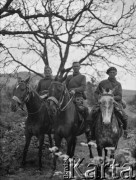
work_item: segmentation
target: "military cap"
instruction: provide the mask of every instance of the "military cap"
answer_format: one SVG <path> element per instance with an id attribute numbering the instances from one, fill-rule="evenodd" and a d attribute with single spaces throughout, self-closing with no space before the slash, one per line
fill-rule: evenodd
<path id="1" fill-rule="evenodd" d="M 107 69 L 106 73 L 109 74 L 110 71 L 116 71 L 117 73 L 117 69 L 115 67 L 111 67 Z"/>

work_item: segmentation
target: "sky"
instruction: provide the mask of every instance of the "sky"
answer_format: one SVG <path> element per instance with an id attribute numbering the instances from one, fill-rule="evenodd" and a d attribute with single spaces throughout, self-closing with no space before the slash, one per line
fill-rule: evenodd
<path id="1" fill-rule="evenodd" d="M 117 79 L 120 83 L 121 82 L 123 89 L 125 89 L 136 90 L 136 77 L 133 76 L 127 73 L 122 73 L 122 69 L 118 69 L 117 67 L 118 70 Z M 38 62 L 34 67 L 33 65 L 33 69 L 36 71 L 40 73 L 43 73 L 44 66 L 43 62 Z M 52 68 L 54 76 L 56 74 L 56 70 L 58 67 L 58 60 L 57 62 L 54 56 L 54 59 L 52 58 L 50 65 Z M 67 67 L 70 67 L 73 61 L 75 61 L 75 56 L 77 61 L 79 55 L 80 57 L 81 55 L 82 54 L 78 52 L 78 53 L 73 52 L 71 57 L 71 60 L 68 64 L 67 62 Z M 85 74 L 89 74 L 92 75 L 96 73 L 94 72 L 88 68 L 81 68 L 81 72 Z M 108 67 L 107 66 L 103 66 L 99 65 L 98 68 L 98 70 L 105 72 L 106 71 Z M 24 58 L 24 62 L 26 60 L 32 61 L 35 59 L 34 55 L 30 54 L 32 55 L 29 55 L 27 59 Z M 128 6 L 129 6 L 132 1 L 135 1 L 133 0 L 127 0 Z M 25 71 L 27 70 L 23 68 L 19 68 L 19 71 Z M 14 70 L 14 65 L 10 67 L 12 72 L 12 70 L 13 68 Z M 87 76 L 87 80 L 91 79 L 89 78 L 91 77 Z M 103 78 L 107 78 L 107 77 L 106 73 L 105 74 L 105 76 Z M 12 42 L 8 42 L 9 45 L 9 43 L 13 44 L 13 40 Z M 100 80 L 104 80 L 102 78 Z M 116 58 L 115 61 L 117 60 L 118 61 Z M 116 16 L 118 15 L 117 13 Z M 123 59 L 122 62 L 123 64 Z M 15 53 L 17 53 L 16 51 Z"/>
<path id="2" fill-rule="evenodd" d="M 131 75 L 126 75 L 124 79 L 124 80 L 121 81 L 122 83 L 123 90 L 124 89 L 136 90 L 136 77 L 132 77 Z"/>
<path id="3" fill-rule="evenodd" d="M 121 84 L 123 89 L 131 90 L 135 90 L 136 92 L 136 76 L 132 76 L 131 74 L 122 72 L 122 70 L 119 70 L 117 67 L 118 71 L 116 78 L 118 82 L 119 81 Z M 103 72 L 104 76 L 104 77 L 99 79 L 99 81 L 104 80 L 102 79 L 107 79 L 108 77 L 108 75 L 106 73 L 107 68 L 105 68 Z M 81 69 L 81 72 L 84 73 L 85 71 Z M 87 80 L 89 80 L 89 76 L 88 75 Z M 105 75 L 104 73 L 105 70 Z"/>
<path id="4" fill-rule="evenodd" d="M 123 89 L 134 90 L 136 91 L 136 76 L 132 76 L 132 75 L 128 73 L 123 71 L 117 67 L 116 67 L 118 71 L 116 78 L 122 85 L 122 87 Z M 90 80 L 91 75 L 95 75 L 95 71 L 91 71 L 93 70 L 85 67 L 82 67 L 81 65 L 81 70 L 80 70 L 85 76 L 86 74 L 87 80 L 87 81 L 91 81 Z M 44 71 L 44 66 L 42 62 L 39 62 L 33 69 L 40 73 L 43 73 Z M 98 68 L 102 73 L 103 71 L 103 77 L 95 80 L 99 81 L 98 82 L 104 79 L 107 79 L 108 77 L 108 75 L 106 73 L 107 67 L 105 66 L 102 70 L 99 66 Z M 56 70 L 58 66 L 58 62 L 57 64 L 56 60 L 52 60 L 51 64 L 49 65 L 51 66 L 53 71 L 53 75 L 56 75 Z M 20 68 L 19 71 L 26 71 L 26 69 L 22 68 Z M 70 67 L 72 63 L 72 61 L 66 66 L 69 67 Z M 71 71 L 69 74 L 70 74 L 73 72 Z M 88 75 L 89 73 L 90 75 L 90 76 Z"/>

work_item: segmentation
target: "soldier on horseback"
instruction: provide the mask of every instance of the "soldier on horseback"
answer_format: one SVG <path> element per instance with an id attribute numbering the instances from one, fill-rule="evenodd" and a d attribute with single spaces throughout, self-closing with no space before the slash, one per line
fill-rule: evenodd
<path id="1" fill-rule="evenodd" d="M 73 67 L 73 74 L 68 76 L 66 80 L 66 86 L 70 93 L 71 94 L 75 96 L 74 101 L 77 107 L 78 111 L 79 112 L 81 113 L 84 119 L 86 126 L 86 130 L 85 130 L 88 141 L 88 143 L 91 139 L 91 135 L 89 123 L 87 120 L 88 114 L 89 116 L 88 108 L 84 106 L 83 101 L 84 103 L 84 99 L 86 99 L 85 91 L 86 89 L 86 77 L 80 73 L 80 63 L 78 62 L 73 62 L 72 69 Z"/>
<path id="2" fill-rule="evenodd" d="M 97 102 L 99 101 L 99 97 L 101 94 L 103 89 L 107 90 L 111 90 L 114 89 L 113 93 L 115 102 L 118 102 L 115 105 L 115 112 L 121 121 L 121 122 L 123 125 L 124 134 L 124 138 L 127 138 L 127 121 L 128 117 L 123 109 L 125 106 L 124 102 L 122 100 L 122 87 L 120 83 L 120 82 L 117 81 L 115 77 L 117 74 L 117 69 L 114 67 L 110 67 L 107 71 L 108 77 L 109 75 L 108 79 L 101 81 L 98 86 L 95 92 L 95 95 Z M 91 124 L 94 129 L 95 124 L 95 120 L 99 110 L 99 104 L 98 102 L 93 108 L 92 110 L 91 117 Z"/>
<path id="3" fill-rule="evenodd" d="M 46 98 L 48 93 L 48 89 L 53 79 L 52 72 L 51 68 L 49 66 L 45 66 L 44 71 L 44 75 L 46 76 L 39 81 L 39 82 L 36 90 L 39 95 L 43 98 Z"/>

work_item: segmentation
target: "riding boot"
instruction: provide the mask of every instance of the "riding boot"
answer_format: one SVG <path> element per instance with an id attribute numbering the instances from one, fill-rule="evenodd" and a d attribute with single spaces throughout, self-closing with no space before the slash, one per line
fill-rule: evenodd
<path id="1" fill-rule="evenodd" d="M 127 130 L 127 123 L 128 117 L 124 111 L 122 112 L 123 116 L 122 118 L 123 122 L 123 128 L 124 132 L 123 137 L 125 139 L 127 139 L 128 135 Z"/>
<path id="2" fill-rule="evenodd" d="M 92 136 L 90 126 L 88 122 L 86 122 L 85 132 L 87 139 L 88 144 L 92 139 Z"/>
<path id="3" fill-rule="evenodd" d="M 92 133 L 91 135 L 90 121 L 88 117 L 89 117 L 89 115 L 88 108 L 86 107 L 84 107 L 84 113 L 85 127 L 85 131 L 87 139 L 88 144 L 90 142 L 92 138 L 91 139 Z"/>
<path id="4" fill-rule="evenodd" d="M 124 131 L 123 136 L 124 139 L 127 139 L 128 134 L 127 133 L 127 123 L 128 117 L 125 112 L 126 111 L 120 110 L 118 110 L 118 115 L 123 125 L 124 126 L 122 126 Z"/>

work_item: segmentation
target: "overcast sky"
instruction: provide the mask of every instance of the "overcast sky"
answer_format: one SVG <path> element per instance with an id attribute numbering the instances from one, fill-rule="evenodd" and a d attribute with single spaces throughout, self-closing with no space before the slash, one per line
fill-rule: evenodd
<path id="1" fill-rule="evenodd" d="M 122 70 L 117 68 L 118 70 L 117 80 L 119 80 L 122 84 L 123 89 L 127 89 L 136 90 L 136 77 L 134 77 L 127 73 L 123 73 Z M 78 60 L 81 55 L 82 57 L 82 52 L 77 52 L 75 53 L 74 51 L 69 54 L 71 54 L 70 58 L 72 60 L 67 63 L 67 67 L 70 67 L 73 61 Z M 55 75 L 58 68 L 59 64 L 58 60 L 54 57 L 54 58 L 52 57 L 50 64 L 51 68 L 52 66 L 53 74 Z M 32 69 L 38 72 L 42 73 L 44 68 L 44 65 L 42 61 L 40 63 L 40 61 L 35 65 L 33 65 Z M 25 62 L 32 62 L 36 59 L 38 59 L 34 56 L 36 55 L 30 54 L 25 58 L 22 60 Z M 81 72 L 85 74 L 87 74 L 85 73 L 92 75 L 96 73 L 94 72 L 88 68 L 81 68 Z M 98 65 L 98 70 L 105 72 L 106 72 L 107 68 L 106 66 Z M 9 70 L 8 68 L 8 73 L 11 69 L 11 73 L 14 68 L 15 66 L 14 63 L 12 67 L 11 65 Z M 129 6 L 131 2 L 135 0 L 129 0 L 127 2 Z M 19 71 L 24 71 L 27 69 L 23 68 L 20 68 Z M 14 52 L 15 56 L 20 54 L 19 53 L 20 52 L 16 52 L 18 51 Z M 13 42 L 9 42 L 8 40 L 8 46 L 10 43 L 12 44 L 15 42 L 11 41 Z M 104 78 L 108 78 L 107 77 L 106 73 Z M 89 80 L 89 76 L 87 76 L 87 80 Z M 118 14 L 115 15 L 118 16 Z M 123 64 L 123 59 L 122 62 Z M 28 65 L 29 67 L 29 64 Z"/>

